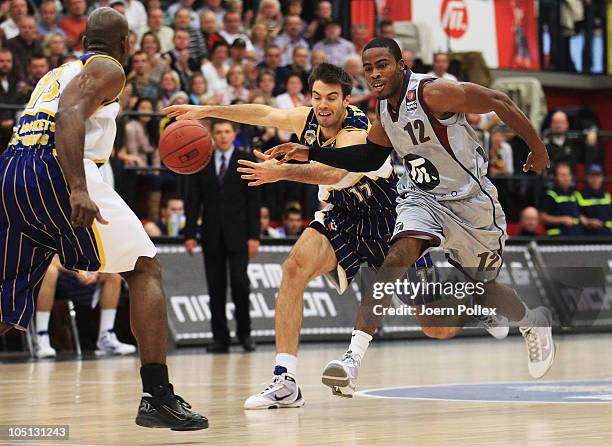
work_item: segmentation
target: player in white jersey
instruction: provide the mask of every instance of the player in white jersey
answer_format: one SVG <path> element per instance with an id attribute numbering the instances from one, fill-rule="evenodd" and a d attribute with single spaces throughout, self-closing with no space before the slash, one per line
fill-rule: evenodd
<path id="1" fill-rule="evenodd" d="M 126 63 L 130 48 L 127 23 L 124 17 L 112 8 L 104 7 L 96 10 L 89 16 L 83 42 L 85 53 L 79 60 L 65 64 L 51 71 L 40 80 L 15 128 L 9 147 L 0 156 L 0 175 L 3 210 L 0 214 L 0 248 L 2 267 L 0 275 L 0 335 L 13 327 L 25 330 L 34 311 L 43 276 L 54 255 L 58 254 L 63 267 L 75 270 L 121 273 L 129 283 L 132 329 L 139 345 L 143 392 L 135 423 L 145 427 L 163 427 L 175 430 L 194 430 L 208 428 L 207 418 L 189 410 L 190 406 L 173 392 L 166 365 L 166 313 L 159 263 L 155 258 L 156 250 L 139 220 L 111 186 L 104 182 L 97 164 L 105 163 L 110 156 L 116 132 L 115 119 L 119 110 L 117 99 L 126 83 L 122 63 Z"/>
<path id="2" fill-rule="evenodd" d="M 391 248 L 375 281 L 381 283 L 392 283 L 402 278 L 405 270 L 421 255 L 434 246 L 443 247 L 450 262 L 461 269 L 469 278 L 482 284 L 485 293 L 474 296 L 479 304 L 492 308 L 519 326 L 527 345 L 529 373 L 536 378 L 543 376 L 552 365 L 555 352 L 552 336 L 550 311 L 542 306 L 534 310 L 526 307 L 512 289 L 494 281 L 502 264 L 501 256 L 506 237 L 504 216 L 494 187 L 486 177 L 488 159 L 465 119 L 465 113 L 485 113 L 493 111 L 530 145 L 531 151 L 524 166 L 524 171 L 540 172 L 550 166 L 546 148 L 525 116 L 505 94 L 470 83 L 458 83 L 416 74 L 406 70 L 397 44 L 392 39 L 376 38 L 366 45 L 363 54 L 364 68 L 368 82 L 379 98 L 378 110 L 379 120 L 373 126 L 368 137 L 368 144 L 336 150 L 325 150 L 288 143 L 266 152 L 271 157 L 285 156 L 283 160 L 314 160 L 351 171 L 376 169 L 393 149 L 404 159 L 406 170 L 398 186 L 398 215 Z M 374 305 L 389 305 L 392 296 L 388 294 L 381 299 L 373 299 L 373 289 L 364 296 L 366 303 L 361 305 L 355 327 L 371 335 L 375 331 L 381 316 L 373 310 Z M 340 361 L 332 361 L 324 373 L 341 381 L 354 383 L 361 358 L 367 347 L 366 343 L 354 355 L 358 360 L 346 356 Z"/>

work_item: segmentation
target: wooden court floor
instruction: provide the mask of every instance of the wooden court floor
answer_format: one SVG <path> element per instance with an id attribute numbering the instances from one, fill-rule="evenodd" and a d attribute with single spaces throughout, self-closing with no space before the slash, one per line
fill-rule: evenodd
<path id="1" fill-rule="evenodd" d="M 270 378 L 273 354 L 272 348 L 267 346 L 252 354 L 235 353 L 223 356 L 208 355 L 198 350 L 183 350 L 170 356 L 171 376 L 177 392 L 209 418 L 211 427 L 207 430 L 187 433 L 142 429 L 133 424 L 139 393 L 138 366 L 136 358 L 127 358 L 81 361 L 50 361 L 0 365 L 0 424 L 69 424 L 71 437 L 68 441 L 37 441 L 23 442 L 0 440 L 1 445 L 27 444 L 90 445 L 364 445 L 586 445 L 612 445 L 612 404 L 598 402 L 577 404 L 557 403 L 552 404 L 414 400 L 358 397 L 347 399 L 334 398 L 320 382 L 320 373 L 325 363 L 342 352 L 344 346 L 336 344 L 309 344 L 301 351 L 298 375 L 306 401 L 304 408 L 260 411 L 242 411 L 242 402 L 253 392 L 260 391 Z M 515 337 L 501 341 L 485 338 L 444 341 L 416 341 L 379 343 L 368 350 L 360 378 L 360 391 L 372 388 L 458 383 L 531 381 L 526 370 L 524 346 L 520 338 Z M 612 335 L 558 336 L 558 357 L 545 381 L 612 379 Z"/>

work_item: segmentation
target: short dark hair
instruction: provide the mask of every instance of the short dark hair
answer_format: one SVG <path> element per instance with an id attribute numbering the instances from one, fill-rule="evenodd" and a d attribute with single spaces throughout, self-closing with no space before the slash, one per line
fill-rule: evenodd
<path id="1" fill-rule="evenodd" d="M 559 169 L 563 167 L 569 169 L 572 174 L 572 169 L 570 164 L 566 162 L 562 161 L 557 163 L 554 168 L 554 172 L 555 176 L 556 176 Z"/>
<path id="2" fill-rule="evenodd" d="M 316 81 L 320 81 L 327 84 L 338 84 L 341 86 L 343 99 L 351 93 L 353 83 L 349 74 L 344 70 L 342 68 L 332 64 L 326 63 L 321 63 L 313 70 L 308 80 L 309 90 L 312 91 L 313 86 Z"/>
<path id="3" fill-rule="evenodd" d="M 184 202 L 183 198 L 179 195 L 177 194 L 172 193 L 165 195 L 162 200 L 161 207 L 163 208 L 167 208 L 170 201 L 179 200 Z"/>
<path id="4" fill-rule="evenodd" d="M 298 214 L 302 219 L 302 212 L 299 208 L 295 207 L 289 207 L 285 209 L 283 213 L 283 219 L 285 219 L 289 217 L 291 215 Z"/>
<path id="5" fill-rule="evenodd" d="M 402 59 L 402 55 L 401 50 L 397 42 L 393 39 L 382 37 L 378 37 L 373 39 L 364 47 L 363 52 L 373 48 L 387 48 L 398 63 Z"/>
<path id="6" fill-rule="evenodd" d="M 383 28 L 390 26 L 394 26 L 392 21 L 388 20 L 389 19 L 385 19 L 381 21 L 379 25 L 379 29 L 382 31 Z"/>
<path id="7" fill-rule="evenodd" d="M 214 128 L 216 125 L 227 124 L 231 125 L 234 130 L 235 131 L 236 131 L 236 127 L 234 122 L 224 119 L 223 119 L 216 118 L 211 120 L 210 126 L 211 132 L 214 131 Z"/>

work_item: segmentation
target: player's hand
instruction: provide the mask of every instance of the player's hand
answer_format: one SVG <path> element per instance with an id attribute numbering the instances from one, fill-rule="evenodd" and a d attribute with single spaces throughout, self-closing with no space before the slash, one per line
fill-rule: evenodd
<path id="1" fill-rule="evenodd" d="M 575 219 L 573 218 L 575 217 L 565 216 L 564 216 L 562 221 L 564 226 L 566 226 L 571 227 L 576 225 L 577 224 Z"/>
<path id="2" fill-rule="evenodd" d="M 600 229 L 604 227 L 604 225 L 602 221 L 598 219 L 594 218 L 593 219 L 589 219 L 588 223 L 588 227 L 589 226 L 596 229 Z"/>
<path id="3" fill-rule="evenodd" d="M 241 173 L 241 178 L 249 181 L 248 186 L 257 186 L 278 181 L 283 179 L 280 167 L 276 161 L 260 151 L 254 150 L 255 156 L 264 162 L 257 162 L 241 159 L 237 161 L 242 167 L 237 168 L 237 171 Z"/>
<path id="4" fill-rule="evenodd" d="M 537 152 L 531 151 L 528 155 L 525 163 L 523 166 L 523 170 L 526 174 L 526 172 L 533 171 L 539 173 L 550 167 L 550 162 L 547 150 L 546 149 L 542 150 L 538 150 Z"/>
<path id="5" fill-rule="evenodd" d="M 288 142 L 277 146 L 265 152 L 265 156 L 266 155 L 271 158 L 277 158 L 283 155 L 283 158 L 278 161 L 281 164 L 285 163 L 290 160 L 303 161 L 308 161 L 309 148 L 305 146 L 295 143 Z"/>
<path id="6" fill-rule="evenodd" d="M 257 255 L 260 245 L 260 241 L 256 239 L 249 239 L 248 242 L 248 252 L 249 258 L 255 257 Z"/>
<path id="7" fill-rule="evenodd" d="M 95 220 L 104 225 L 108 224 L 108 221 L 101 216 L 98 206 L 92 201 L 87 191 L 85 190 L 77 190 L 70 193 L 70 203 L 72 212 L 71 215 L 71 224 L 76 227 L 91 227 L 95 218 Z"/>
<path id="8" fill-rule="evenodd" d="M 187 252 L 191 257 L 195 254 L 195 250 L 197 246 L 197 240 L 195 239 L 187 239 L 184 244 Z"/>
<path id="9" fill-rule="evenodd" d="M 195 120 L 207 118 L 208 106 L 184 105 L 172 105 L 163 109 L 162 112 L 166 114 L 170 118 L 175 118 L 178 120 Z"/>

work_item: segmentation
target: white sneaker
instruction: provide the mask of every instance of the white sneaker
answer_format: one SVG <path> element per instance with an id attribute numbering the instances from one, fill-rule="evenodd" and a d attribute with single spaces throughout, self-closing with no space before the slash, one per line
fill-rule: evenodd
<path id="1" fill-rule="evenodd" d="M 35 357 L 39 359 L 48 358 L 56 358 L 56 350 L 50 346 L 50 339 L 48 333 L 44 332 L 46 333 L 41 334 L 37 334 L 36 338 L 35 353 Z"/>
<path id="2" fill-rule="evenodd" d="M 477 321 L 479 322 L 479 326 L 483 328 L 491 335 L 496 339 L 500 340 L 506 338 L 509 333 L 509 322 L 507 318 L 501 315 L 483 315 L 479 316 L 474 316 Z"/>
<path id="3" fill-rule="evenodd" d="M 94 353 L 98 356 L 115 355 L 127 355 L 136 353 L 136 348 L 134 345 L 122 343 L 117 339 L 116 334 L 112 331 L 107 331 L 98 338 L 97 345 L 97 349 Z"/>
<path id="4" fill-rule="evenodd" d="M 350 398 L 352 398 L 355 391 L 358 372 L 361 361 L 361 357 L 349 350 L 345 354 L 340 360 L 334 360 L 328 363 L 323 372 L 322 377 L 322 383 L 332 389 L 333 395 Z"/>
<path id="5" fill-rule="evenodd" d="M 540 313 L 540 320 L 542 320 L 542 326 L 534 327 L 522 327 L 519 329 L 525 340 L 527 348 L 529 373 L 534 378 L 540 378 L 546 374 L 553 364 L 556 350 L 552 335 L 552 315 L 548 309 L 544 307 L 539 307 L 534 310 Z"/>
<path id="6" fill-rule="evenodd" d="M 263 391 L 248 398 L 244 404 L 244 409 L 252 410 L 261 409 L 292 408 L 298 408 L 303 406 L 305 402 L 294 376 L 284 371 L 286 369 L 276 366 L 274 379 L 271 384 L 266 387 Z M 282 372 L 279 374 L 275 373 Z"/>

